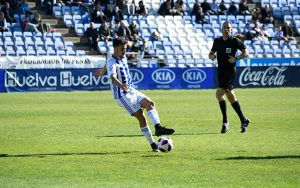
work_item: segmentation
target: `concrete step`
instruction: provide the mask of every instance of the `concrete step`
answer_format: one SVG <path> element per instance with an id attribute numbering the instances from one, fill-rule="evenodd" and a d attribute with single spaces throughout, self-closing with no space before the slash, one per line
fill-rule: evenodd
<path id="1" fill-rule="evenodd" d="M 86 55 L 90 55 L 94 56 L 97 55 L 97 56 L 101 55 L 100 52 L 96 51 L 92 51 L 88 50 L 89 51 L 85 51 Z"/>
<path id="2" fill-rule="evenodd" d="M 88 52 L 90 51 L 90 49 L 88 45 L 84 46 L 77 46 L 76 44 L 76 49 L 78 50 L 82 50 Z"/>
<path id="3" fill-rule="evenodd" d="M 27 1 L 27 3 L 31 9 L 35 7 L 36 7 L 36 3 L 32 1 Z"/>
<path id="4" fill-rule="evenodd" d="M 58 32 L 63 33 L 61 34 L 65 37 L 66 34 L 67 36 L 70 32 L 71 34 L 70 29 L 71 28 L 57 28 L 54 26 L 56 30 L 56 32 Z"/>
<path id="5" fill-rule="evenodd" d="M 56 19 L 46 19 L 42 18 L 42 21 L 45 23 L 47 23 L 51 25 L 52 27 L 56 27 L 57 26 L 59 21 Z"/>
<path id="6" fill-rule="evenodd" d="M 76 37 L 72 36 L 73 37 L 69 36 L 68 37 L 64 37 L 64 40 L 67 41 L 71 41 L 75 44 L 79 43 L 83 43 L 82 42 L 80 37 Z"/>

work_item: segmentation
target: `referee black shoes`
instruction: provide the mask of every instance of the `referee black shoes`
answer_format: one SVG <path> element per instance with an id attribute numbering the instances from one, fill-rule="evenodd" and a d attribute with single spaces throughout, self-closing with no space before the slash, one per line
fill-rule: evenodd
<path id="1" fill-rule="evenodd" d="M 250 124 L 250 120 L 248 119 L 247 119 L 242 123 L 241 128 L 241 133 L 245 133 L 247 130 L 248 125 Z"/>
<path id="2" fill-rule="evenodd" d="M 229 121 L 228 121 L 222 124 L 222 126 L 221 133 L 224 134 L 228 131 L 229 127 Z"/>

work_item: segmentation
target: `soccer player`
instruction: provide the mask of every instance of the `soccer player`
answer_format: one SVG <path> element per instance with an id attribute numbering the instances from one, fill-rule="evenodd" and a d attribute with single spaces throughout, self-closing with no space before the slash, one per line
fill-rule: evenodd
<path id="1" fill-rule="evenodd" d="M 113 38 L 113 44 L 114 52 L 107 62 L 103 69 L 96 70 L 96 76 L 100 77 L 107 71 L 109 77 L 111 82 L 110 84 L 112 93 L 115 100 L 118 105 L 122 107 L 132 116 L 136 117 L 139 122 L 141 130 L 151 147 L 154 152 L 159 152 L 158 148 L 152 136 L 151 130 L 148 126 L 144 114 L 143 109 L 147 109 L 148 116 L 155 128 L 155 136 L 170 135 L 176 132 L 172 129 L 163 127 L 160 123 L 160 119 L 157 110 L 156 110 L 154 101 L 153 101 L 142 93 L 135 89 L 132 83 L 132 79 L 129 70 L 125 54 L 127 46 L 127 41 L 123 38 Z"/>
<path id="2" fill-rule="evenodd" d="M 240 119 L 241 123 L 241 133 L 247 132 L 247 128 L 250 122 L 244 115 L 241 109 L 240 105 L 234 92 L 233 84 L 235 77 L 235 70 L 236 72 L 235 66 L 237 61 L 244 58 L 248 56 L 248 51 L 242 41 L 232 36 L 232 24 L 229 22 L 224 22 L 222 25 L 222 37 L 215 39 L 211 50 L 209 54 L 209 58 L 213 61 L 217 58 L 218 66 L 218 87 L 216 93 L 216 97 L 219 102 L 219 104 L 223 117 L 223 121 L 222 126 L 221 133 L 227 133 L 229 126 L 229 122 L 227 119 L 225 95 L 238 115 Z M 236 56 L 237 49 L 243 52 L 238 56 Z"/>

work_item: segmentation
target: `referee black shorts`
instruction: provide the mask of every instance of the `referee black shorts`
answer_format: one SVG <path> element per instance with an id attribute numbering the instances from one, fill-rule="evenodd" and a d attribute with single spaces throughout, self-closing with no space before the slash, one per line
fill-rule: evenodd
<path id="1" fill-rule="evenodd" d="M 234 84 L 235 76 L 235 70 L 218 70 L 218 78 L 219 88 L 222 88 L 228 91 L 230 91 L 234 89 L 234 85 L 232 84 Z"/>

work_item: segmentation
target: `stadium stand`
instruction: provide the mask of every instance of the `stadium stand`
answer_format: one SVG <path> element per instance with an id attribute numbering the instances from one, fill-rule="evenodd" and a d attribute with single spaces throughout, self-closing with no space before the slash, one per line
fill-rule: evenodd
<path id="1" fill-rule="evenodd" d="M 168 66 L 191 67 L 208 67 L 213 66 L 213 62 L 208 61 L 208 54 L 212 45 L 214 37 L 221 37 L 221 26 L 224 21 L 229 21 L 233 23 L 233 30 L 234 34 L 240 34 L 244 32 L 245 24 L 250 22 L 250 28 L 254 27 L 252 15 L 205 15 L 206 20 L 208 20 L 210 24 L 199 24 L 195 23 L 195 16 L 190 14 L 193 8 L 195 0 L 185 0 L 186 12 L 182 15 L 174 15 L 159 16 L 157 12 L 163 0 L 144 0 L 143 3 L 147 8 L 148 16 L 124 15 L 123 21 L 126 27 L 134 20 L 138 26 L 139 36 L 142 39 L 146 39 L 151 57 L 140 60 L 139 65 L 143 67 L 150 66 L 154 59 L 167 59 Z M 41 0 L 36 2 L 30 1 L 31 11 L 41 12 L 44 22 L 50 22 L 55 20 L 55 29 L 50 32 L 44 33 L 34 33 L 26 31 L 22 32 L 21 25 L 22 21 L 25 17 L 25 14 L 14 14 L 15 23 L 7 23 L 9 31 L 1 33 L 0 39 L 1 55 L 19 56 L 26 55 L 35 55 L 39 56 L 46 55 L 65 55 L 74 56 L 108 54 L 112 53 L 113 50 L 111 41 L 98 41 L 98 52 L 90 52 L 84 36 L 84 33 L 89 25 L 92 9 L 85 9 L 93 7 L 91 0 L 84 1 L 86 6 L 79 6 L 69 5 L 59 6 L 54 4 L 52 8 L 52 15 L 46 15 L 43 10 L 46 5 L 44 0 Z M 276 34 L 276 28 L 286 22 L 292 25 L 296 35 L 299 36 L 300 32 L 300 0 L 262 0 L 258 5 L 262 7 L 266 5 L 270 6 L 275 22 L 267 23 L 266 26 L 267 30 L 270 35 L 271 40 L 245 40 L 249 53 L 250 58 L 281 58 L 300 57 L 299 47 L 296 41 L 278 41 L 274 39 Z M 252 11 L 255 7 L 254 1 L 248 1 Z M 127 3 L 127 11 L 131 13 L 132 3 Z M 114 20 L 110 26 L 112 32 L 116 31 Z M 225 0 L 225 4 L 227 8 L 231 5 L 231 0 Z M 98 30 L 101 25 L 101 23 L 94 24 Z M 239 0 L 234 0 L 238 9 Z M 113 11 L 114 5 L 110 0 L 110 5 Z M 217 0 L 216 3 L 220 4 L 221 0 Z M 259 27 L 262 28 L 262 23 L 259 23 Z M 208 3 L 212 3 L 212 0 L 208 0 Z M 157 32 L 159 36 L 153 36 Z M 137 7 L 139 2 L 135 2 Z"/>

